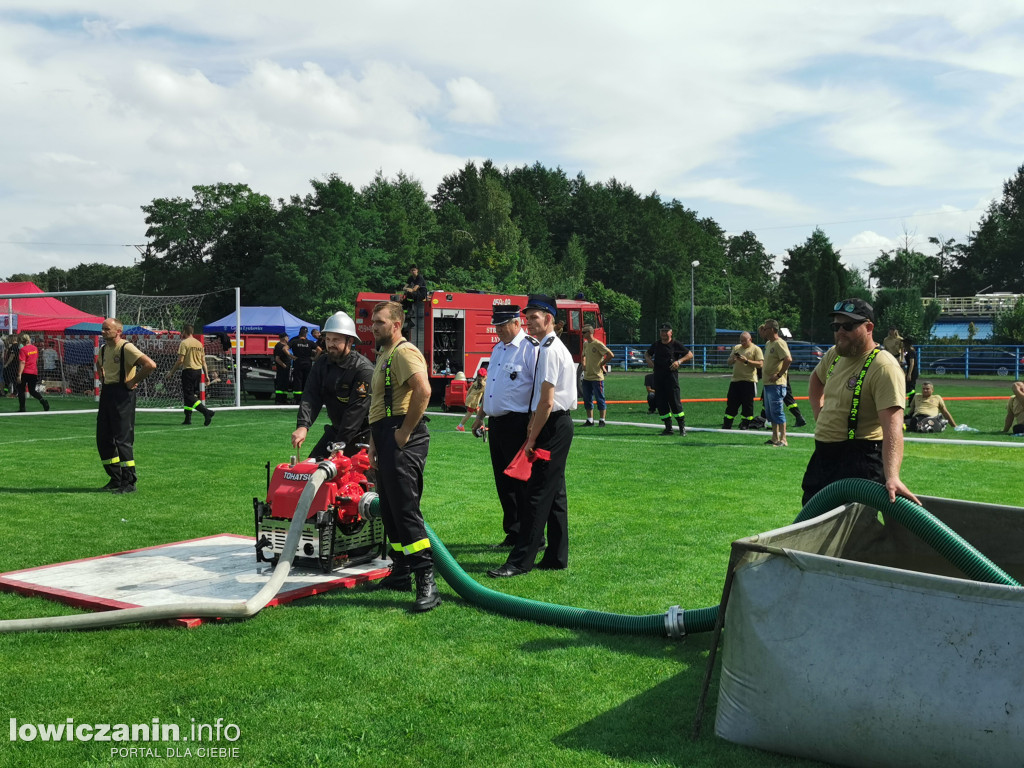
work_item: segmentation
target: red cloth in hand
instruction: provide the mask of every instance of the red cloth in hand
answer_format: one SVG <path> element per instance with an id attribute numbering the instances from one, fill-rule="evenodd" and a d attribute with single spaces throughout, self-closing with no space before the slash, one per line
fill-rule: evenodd
<path id="1" fill-rule="evenodd" d="M 503 472 L 516 480 L 527 481 L 530 477 L 532 470 L 532 463 L 537 460 L 550 460 L 550 451 L 543 449 L 535 449 L 532 456 L 527 455 L 524 444 Z"/>

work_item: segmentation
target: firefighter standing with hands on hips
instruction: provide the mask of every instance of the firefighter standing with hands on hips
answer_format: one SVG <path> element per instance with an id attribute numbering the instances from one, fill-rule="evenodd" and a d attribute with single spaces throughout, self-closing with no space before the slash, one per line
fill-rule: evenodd
<path id="1" fill-rule="evenodd" d="M 404 313 L 400 303 L 382 302 L 373 307 L 372 330 L 378 350 L 376 365 L 372 376 L 369 418 L 371 433 L 369 456 L 371 465 L 377 469 L 377 482 L 382 520 L 392 548 L 393 571 L 375 587 L 407 592 L 411 586 L 411 575 L 416 579 L 416 598 L 411 612 L 429 611 L 440 603 L 440 596 L 434 579 L 432 554 L 420 506 L 423 484 L 423 475 L 429 444 L 429 435 L 424 417 L 431 393 L 426 362 L 422 353 L 401 335 Z"/>
<path id="2" fill-rule="evenodd" d="M 330 424 L 324 426 L 324 434 L 310 452 L 309 457 L 321 460 L 329 455 L 327 447 L 330 443 L 345 442 L 344 455 L 352 456 L 359 451 L 358 445 L 369 441 L 369 424 L 367 419 L 370 407 L 370 387 L 374 366 L 353 347 L 359 340 L 354 321 L 344 312 L 339 311 L 330 317 L 324 325 L 322 331 L 326 352 L 315 359 L 305 384 L 297 418 L 297 427 L 291 436 L 293 448 L 299 450 L 307 437 L 309 429 L 316 420 L 322 408 L 326 406 Z"/>
<path id="3" fill-rule="evenodd" d="M 106 318 L 100 327 L 104 343 L 100 350 L 98 372 L 102 385 L 97 415 L 96 441 L 100 458 L 110 480 L 102 489 L 118 494 L 135 493 L 137 476 L 133 450 L 136 400 L 136 389 L 139 383 L 152 374 L 157 367 L 154 361 L 121 336 L 123 325 L 116 318 Z"/>

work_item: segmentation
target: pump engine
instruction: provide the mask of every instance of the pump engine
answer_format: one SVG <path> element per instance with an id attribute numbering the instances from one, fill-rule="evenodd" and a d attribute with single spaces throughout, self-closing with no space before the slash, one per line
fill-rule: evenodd
<path id="1" fill-rule="evenodd" d="M 371 502 L 377 496 L 366 476 L 370 463 L 365 446 L 351 458 L 341 454 L 345 444 L 333 444 L 328 447 L 331 452 L 327 460 L 337 468 L 335 478 L 323 482 L 316 494 L 309 510 L 294 560 L 296 566 L 317 568 L 325 572 L 366 562 L 386 554 L 383 522 L 378 515 L 373 514 Z M 294 456 L 292 462 L 277 465 L 272 474 L 268 463 L 268 485 L 266 501 L 253 498 L 256 535 L 256 561 L 277 565 L 300 495 L 319 464 L 314 458 L 295 463 Z"/>

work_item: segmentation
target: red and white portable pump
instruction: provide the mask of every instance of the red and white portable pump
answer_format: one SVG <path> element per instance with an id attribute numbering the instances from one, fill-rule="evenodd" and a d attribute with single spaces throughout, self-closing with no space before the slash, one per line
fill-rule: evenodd
<path id="1" fill-rule="evenodd" d="M 384 557 L 386 552 L 383 523 L 372 502 L 378 497 L 365 473 L 371 468 L 366 445 L 352 457 L 343 456 L 344 443 L 337 443 L 327 446 L 330 453 L 327 460 L 337 467 L 337 475 L 321 485 L 310 506 L 294 560 L 295 566 L 315 568 L 327 572 Z M 291 462 L 277 465 L 271 477 L 269 462 L 267 466 L 268 484 L 266 502 L 253 498 L 257 562 L 268 562 L 275 565 L 281 553 L 300 495 L 319 463 L 313 458 L 298 463 L 293 456 Z"/>

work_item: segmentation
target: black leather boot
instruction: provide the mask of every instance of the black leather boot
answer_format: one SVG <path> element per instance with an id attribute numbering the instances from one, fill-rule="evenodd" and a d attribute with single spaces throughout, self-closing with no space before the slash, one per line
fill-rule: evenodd
<path id="1" fill-rule="evenodd" d="M 409 592 L 412 588 L 412 583 L 410 567 L 405 554 L 394 549 L 391 553 L 392 565 L 390 574 L 369 586 L 371 591 L 382 589 L 401 592 Z"/>
<path id="2" fill-rule="evenodd" d="M 441 601 L 434 577 L 433 567 L 415 570 L 416 586 L 416 601 L 410 610 L 415 613 L 424 612 L 431 610 L 439 605 Z"/>

